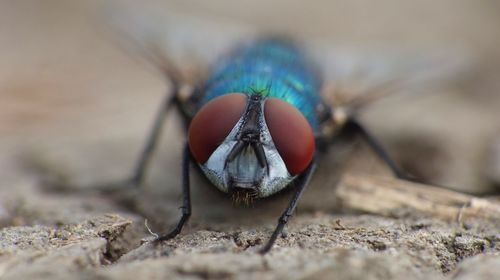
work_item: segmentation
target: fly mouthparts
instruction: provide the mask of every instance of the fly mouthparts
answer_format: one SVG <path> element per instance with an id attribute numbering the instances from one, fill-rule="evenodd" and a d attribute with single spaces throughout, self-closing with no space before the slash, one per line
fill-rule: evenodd
<path id="1" fill-rule="evenodd" d="M 231 189 L 230 193 L 234 204 L 241 204 L 250 205 L 254 200 L 256 198 L 259 196 L 259 192 L 257 187 L 254 185 L 251 187 L 245 187 L 235 186 L 231 187 Z"/>

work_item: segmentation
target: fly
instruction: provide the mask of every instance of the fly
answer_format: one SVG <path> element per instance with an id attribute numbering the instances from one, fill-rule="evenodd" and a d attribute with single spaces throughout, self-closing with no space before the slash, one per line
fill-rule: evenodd
<path id="1" fill-rule="evenodd" d="M 129 184 L 137 187 L 142 184 L 148 161 L 154 151 L 161 127 L 166 115 L 172 107 L 178 106 L 189 123 L 186 143 L 184 147 L 182 165 L 182 190 L 183 196 L 182 215 L 177 225 L 172 231 L 157 238 L 155 242 L 165 241 L 178 235 L 191 215 L 191 205 L 189 172 L 191 163 L 198 165 L 206 177 L 221 191 L 228 194 L 236 202 L 249 203 L 253 200 L 268 197 L 294 184 L 295 189 L 292 199 L 280 217 L 276 228 L 267 243 L 259 252 L 264 253 L 269 251 L 287 223 L 312 176 L 317 164 L 319 148 L 332 142 L 336 134 L 343 130 L 349 130 L 360 135 L 376 153 L 392 170 L 398 178 L 408 179 L 375 138 L 356 120 L 355 116 L 342 109 L 328 106 L 320 95 L 322 83 L 318 73 L 299 48 L 289 40 L 274 38 L 262 38 L 232 51 L 228 56 L 215 65 L 210 76 L 188 96 L 180 93 L 180 81 L 173 80 L 173 94 L 168 96 L 161 108 Z"/>
<path id="2" fill-rule="evenodd" d="M 184 145 L 182 164 L 182 214 L 175 229 L 156 238 L 154 242 L 160 242 L 173 238 L 179 234 L 191 215 L 190 180 L 190 164 L 196 164 L 216 188 L 230 196 L 235 202 L 250 203 L 254 200 L 269 197 L 293 185 L 294 193 L 288 205 L 279 218 L 276 228 L 260 252 L 264 254 L 270 250 L 292 215 L 316 168 L 321 149 L 331 144 L 339 133 L 346 131 L 354 132 L 362 138 L 399 179 L 412 180 L 398 166 L 375 137 L 357 120 L 356 114 L 360 109 L 380 96 L 393 91 L 402 85 L 390 80 L 380 83 L 371 93 L 352 100 L 349 108 L 331 106 L 320 96 L 326 84 L 320 71 L 293 41 L 281 38 L 269 37 L 258 39 L 236 47 L 214 65 L 205 79 L 194 84 L 186 81 L 172 63 L 165 60 L 161 68 L 171 81 L 172 91 L 162 104 L 146 143 L 131 177 L 126 183 L 130 186 L 138 187 L 144 182 L 144 176 L 149 160 L 155 149 L 165 117 L 173 107 L 179 108 L 188 123 L 187 139 Z M 140 46 L 148 54 L 153 63 L 158 64 L 156 55 L 148 47 Z M 142 31 L 133 39 L 140 45 L 144 40 Z M 114 189 L 124 185 L 120 184 L 109 188 Z M 401 79 L 395 76 L 395 82 Z"/>

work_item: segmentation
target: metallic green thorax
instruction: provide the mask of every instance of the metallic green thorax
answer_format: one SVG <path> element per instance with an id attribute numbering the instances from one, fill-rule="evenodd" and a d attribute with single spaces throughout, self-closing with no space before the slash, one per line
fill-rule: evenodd
<path id="1" fill-rule="evenodd" d="M 302 112 L 316 132 L 318 128 L 318 121 L 316 111 L 317 105 L 322 102 L 319 93 L 321 83 L 312 67 L 305 59 L 303 55 L 296 46 L 285 40 L 269 39 L 264 39 L 237 49 L 230 55 L 216 65 L 201 91 L 202 97 L 199 104 L 200 107 L 212 99 L 227 93 L 237 92 L 250 94 L 261 94 L 266 96 L 279 98 L 293 105 Z"/>

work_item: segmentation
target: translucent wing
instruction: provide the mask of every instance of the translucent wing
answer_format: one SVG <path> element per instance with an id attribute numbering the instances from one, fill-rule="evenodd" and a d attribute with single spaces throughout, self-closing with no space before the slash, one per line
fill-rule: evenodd
<path id="1" fill-rule="evenodd" d="M 204 76 L 204 73 L 210 65 L 237 43 L 251 40 L 259 33 L 255 28 L 230 21 L 190 15 L 178 11 L 174 11 L 166 4 L 125 1 L 120 1 L 107 5 L 103 8 L 99 18 L 120 47 L 124 47 L 128 51 L 139 55 L 167 75 L 179 75 L 188 80 L 192 81 Z"/>
<path id="2" fill-rule="evenodd" d="M 385 96 L 394 94 L 414 92 L 428 92 L 432 89 L 450 84 L 459 80 L 471 69 L 471 57 L 463 52 L 456 50 L 437 51 L 433 53 L 405 51 L 393 49 L 382 49 L 347 47 L 341 48 L 319 43 L 310 43 L 311 55 L 315 61 L 321 61 L 320 67 L 324 78 L 324 98 L 335 105 L 346 107 L 352 111 L 356 111 L 363 107 L 372 103 Z"/>
<path id="3" fill-rule="evenodd" d="M 267 31 L 233 21 L 183 13 L 172 9 L 166 4 L 149 4 L 120 1 L 106 8 L 102 18 L 105 24 L 123 43 L 127 48 L 139 53 L 168 76 L 182 76 L 190 82 L 202 80 L 209 66 L 237 44 L 248 42 Z M 347 107 L 355 111 L 387 95 L 405 92 L 421 91 L 438 85 L 447 83 L 465 73 L 470 59 L 459 51 L 450 51 L 430 53 L 405 52 L 400 50 L 333 46 L 329 43 L 306 39 L 302 44 L 319 67 L 324 81 L 324 96 L 328 103 L 339 106 Z"/>

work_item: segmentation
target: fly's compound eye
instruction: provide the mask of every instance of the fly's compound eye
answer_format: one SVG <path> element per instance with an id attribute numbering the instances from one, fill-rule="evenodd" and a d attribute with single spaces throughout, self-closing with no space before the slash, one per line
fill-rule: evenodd
<path id="1" fill-rule="evenodd" d="M 290 174 L 295 175 L 305 170 L 311 161 L 315 150 L 315 143 L 314 134 L 309 123 L 302 113 L 292 105 L 282 100 L 275 98 L 268 98 L 265 102 L 264 110 L 266 123 L 274 143 Z"/>
<path id="2" fill-rule="evenodd" d="M 243 94 L 237 93 L 230 93 L 216 98 L 208 102 L 196 113 L 190 124 L 188 131 L 188 142 L 190 150 L 197 162 L 201 163 L 205 163 L 211 155 L 228 135 L 239 120 L 245 110 L 247 97 Z"/>

